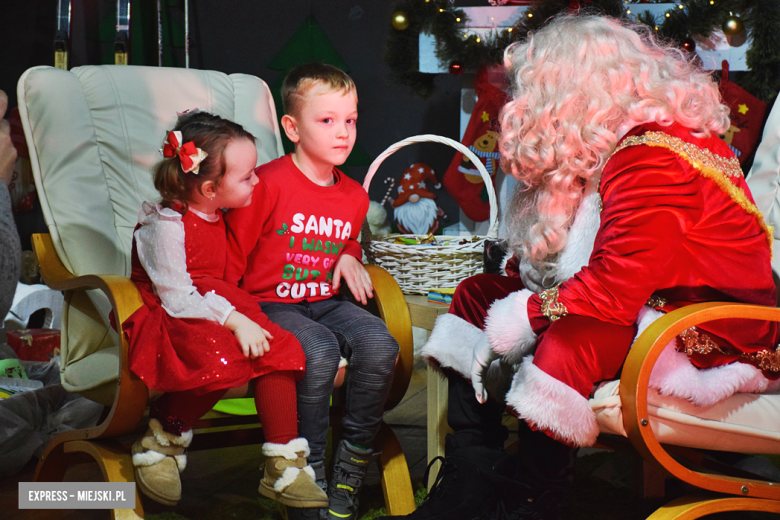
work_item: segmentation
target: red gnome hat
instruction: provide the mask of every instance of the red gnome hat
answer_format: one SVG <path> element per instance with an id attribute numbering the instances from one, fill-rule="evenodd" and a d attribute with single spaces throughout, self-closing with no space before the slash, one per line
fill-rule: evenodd
<path id="1" fill-rule="evenodd" d="M 432 183 L 436 189 L 440 189 L 441 185 L 436 178 L 434 172 L 431 167 L 423 163 L 415 163 L 407 168 L 399 181 L 398 192 L 398 196 L 391 205 L 395 208 L 407 203 L 412 195 L 417 195 L 418 199 L 423 198 L 435 199 L 437 196 L 427 189 L 425 182 L 428 181 Z"/>

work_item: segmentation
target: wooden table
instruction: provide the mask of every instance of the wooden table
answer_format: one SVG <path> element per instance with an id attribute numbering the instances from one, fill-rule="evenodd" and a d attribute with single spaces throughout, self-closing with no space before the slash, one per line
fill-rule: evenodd
<path id="1" fill-rule="evenodd" d="M 439 372 L 427 367 L 427 458 L 429 462 L 437 456 L 444 456 L 444 441 L 446 434 L 452 432 L 446 420 L 448 388 L 447 380 Z M 437 317 L 448 312 L 450 305 L 442 304 L 427 301 L 427 297 L 423 295 L 405 295 L 410 314 L 412 326 L 424 329 L 430 334 L 434 326 Z M 436 473 L 432 472 L 431 478 Z"/>

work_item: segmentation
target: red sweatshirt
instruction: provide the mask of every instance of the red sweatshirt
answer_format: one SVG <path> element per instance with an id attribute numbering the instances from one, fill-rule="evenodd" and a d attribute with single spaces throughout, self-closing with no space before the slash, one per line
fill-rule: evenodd
<path id="1" fill-rule="evenodd" d="M 305 299 L 312 302 L 332 297 L 331 286 L 333 268 L 340 254 L 349 254 L 361 260 L 362 254 L 357 238 L 368 209 L 369 198 L 361 185 L 334 168 L 335 184 L 331 186 L 319 186 L 307 178 L 294 163 L 289 154 L 255 169 L 260 182 L 255 187 L 251 205 L 228 212 L 225 218 L 228 228 L 228 256 L 224 280 L 237 285 L 252 294 L 258 302 L 269 301 L 295 303 Z"/>

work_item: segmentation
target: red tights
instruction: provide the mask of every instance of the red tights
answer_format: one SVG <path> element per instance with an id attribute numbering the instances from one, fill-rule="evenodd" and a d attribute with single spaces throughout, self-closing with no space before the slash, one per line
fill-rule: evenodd
<path id="1" fill-rule="evenodd" d="M 279 371 L 260 376 L 254 380 L 254 399 L 260 421 L 263 426 L 265 440 L 272 443 L 285 444 L 298 436 L 297 397 L 294 371 Z M 192 390 L 167 393 L 152 403 L 150 416 L 160 421 L 164 431 L 176 435 L 192 429 L 193 424 L 213 407 L 225 395 L 226 389 L 199 394 Z"/>

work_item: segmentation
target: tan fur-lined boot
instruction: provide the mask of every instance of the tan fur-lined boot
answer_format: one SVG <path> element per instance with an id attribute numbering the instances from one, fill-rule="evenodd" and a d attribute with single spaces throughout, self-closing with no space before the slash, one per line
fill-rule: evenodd
<path id="1" fill-rule="evenodd" d="M 157 419 L 151 419 L 149 423 L 149 429 L 144 436 L 133 444 L 131 451 L 137 485 L 144 495 L 164 505 L 175 506 L 181 498 L 181 488 L 180 473 L 186 468 L 186 461 L 185 448 L 190 445 L 192 438 L 192 431 L 182 432 L 180 437 L 164 431 Z"/>
<path id="2" fill-rule="evenodd" d="M 266 458 L 264 465 L 264 475 L 257 490 L 262 495 L 275 500 L 284 505 L 297 508 L 324 508 L 328 506 L 328 498 L 326 494 L 315 482 L 315 475 L 313 469 L 307 465 L 306 458 L 309 454 L 308 441 L 303 438 L 297 438 L 285 444 L 265 443 L 261 449 Z"/>

